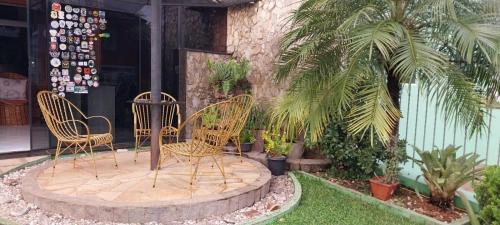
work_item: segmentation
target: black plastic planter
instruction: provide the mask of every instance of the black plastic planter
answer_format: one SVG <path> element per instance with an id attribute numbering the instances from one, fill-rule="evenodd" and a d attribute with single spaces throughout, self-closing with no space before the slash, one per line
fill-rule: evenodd
<path id="1" fill-rule="evenodd" d="M 268 160 L 268 167 L 271 172 L 272 175 L 278 176 L 283 175 L 285 171 L 286 161 L 287 158 L 285 156 L 281 156 L 279 157 L 270 157 L 266 160 Z"/>
<path id="2" fill-rule="evenodd" d="M 252 148 L 252 145 L 254 144 L 250 143 L 241 143 L 240 146 L 242 152 L 250 152 Z"/>

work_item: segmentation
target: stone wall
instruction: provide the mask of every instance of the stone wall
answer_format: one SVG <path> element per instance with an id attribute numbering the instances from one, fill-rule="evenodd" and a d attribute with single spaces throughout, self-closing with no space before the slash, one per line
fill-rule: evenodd
<path id="1" fill-rule="evenodd" d="M 220 54 L 192 51 L 186 51 L 186 115 L 190 115 L 200 109 L 215 101 L 212 88 L 208 84 L 208 78 L 209 74 L 207 66 L 208 59 L 219 61 L 227 60 L 232 56 L 239 58 L 244 57 L 250 61 L 251 69 L 247 77 L 252 86 L 252 92 L 258 100 L 269 100 L 281 94 L 286 90 L 285 85 L 278 85 L 273 82 L 273 73 L 275 61 L 279 50 L 279 43 L 281 38 L 287 30 L 286 22 L 291 12 L 299 6 L 300 1 L 282 0 L 260 0 L 253 4 L 247 4 L 229 8 L 227 14 L 227 54 Z"/>
<path id="2" fill-rule="evenodd" d="M 244 57 L 250 60 L 251 66 L 251 71 L 247 78 L 252 85 L 252 92 L 257 99 L 264 100 L 270 99 L 283 93 L 285 89 L 284 85 L 278 85 L 273 82 L 272 78 L 275 63 L 279 48 L 279 43 L 281 38 L 288 29 L 287 21 L 292 11 L 298 8 L 300 4 L 300 0 L 260 0 L 253 4 L 247 4 L 229 8 L 227 16 L 228 31 L 227 44 L 228 53 L 236 57 Z"/>
<path id="3" fill-rule="evenodd" d="M 210 53 L 195 51 L 191 51 L 187 50 L 186 55 L 186 115 L 191 115 L 204 107 L 215 101 L 213 92 L 212 88 L 208 85 L 208 79 L 209 73 L 207 65 L 207 60 L 222 61 L 229 59 L 229 55 Z"/>

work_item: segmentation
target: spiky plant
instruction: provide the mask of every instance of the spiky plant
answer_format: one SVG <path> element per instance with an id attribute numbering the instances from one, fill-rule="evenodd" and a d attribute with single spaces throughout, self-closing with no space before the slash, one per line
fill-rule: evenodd
<path id="1" fill-rule="evenodd" d="M 337 0 L 305 0 L 293 14 L 290 21 L 291 30 L 285 35 L 282 41 L 276 76 L 277 81 L 291 80 L 291 86 L 286 95 L 279 101 L 274 112 L 274 122 L 285 124 L 289 130 L 287 134 L 296 134 L 298 130 L 311 135 L 311 140 L 319 140 L 325 128 L 334 118 L 346 120 L 351 135 L 369 135 L 370 139 L 378 138 L 386 145 L 389 153 L 394 153 L 397 147 L 399 122 L 401 117 L 400 100 L 402 84 L 416 82 L 421 93 L 430 93 L 451 122 L 454 118 L 467 128 L 470 135 L 485 128 L 483 104 L 500 90 L 500 50 L 499 1 L 493 0 L 359 0 L 355 1 Z M 397 160 L 389 160 L 385 182 L 397 181 Z"/>
<path id="2" fill-rule="evenodd" d="M 414 147 L 421 160 L 413 159 L 420 168 L 425 181 L 430 191 L 430 202 L 435 205 L 448 210 L 452 205 L 457 189 L 476 178 L 478 178 L 484 169 L 484 168 L 479 165 L 485 160 L 478 160 L 479 155 L 471 153 L 457 157 L 457 151 L 461 148 L 459 147 L 449 146 L 443 149 L 434 148 L 430 151 L 424 151 L 416 147 Z"/>

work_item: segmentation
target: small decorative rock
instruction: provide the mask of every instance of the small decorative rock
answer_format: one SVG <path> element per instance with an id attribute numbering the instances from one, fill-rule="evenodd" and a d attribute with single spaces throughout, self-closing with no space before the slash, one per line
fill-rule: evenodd
<path id="1" fill-rule="evenodd" d="M 228 224 L 234 224 L 237 222 L 234 220 L 229 218 L 225 218 L 223 221 Z"/>
<path id="2" fill-rule="evenodd" d="M 243 213 L 247 218 L 252 218 L 260 215 L 262 214 L 258 211 L 254 209 L 251 210 Z"/>
<path id="3" fill-rule="evenodd" d="M 274 211 L 280 208 L 280 206 L 276 204 L 268 204 L 267 209 L 270 211 Z"/>
<path id="4" fill-rule="evenodd" d="M 10 213 L 11 216 L 17 217 L 22 216 L 28 213 L 30 209 L 29 207 L 20 207 L 22 208 L 17 208 L 13 209 Z"/>
<path id="5" fill-rule="evenodd" d="M 11 203 L 12 201 L 12 199 L 8 197 L 1 195 L 0 198 L 0 205 L 3 204 Z"/>
<path id="6" fill-rule="evenodd" d="M 3 183 L 10 186 L 14 186 L 18 185 L 18 181 L 15 179 L 8 178 L 4 179 Z"/>

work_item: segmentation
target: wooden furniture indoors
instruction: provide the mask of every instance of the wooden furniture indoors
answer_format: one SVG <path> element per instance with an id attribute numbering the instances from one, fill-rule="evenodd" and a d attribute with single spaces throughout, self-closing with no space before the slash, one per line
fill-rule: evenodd
<path id="1" fill-rule="evenodd" d="M 46 123 L 50 131 L 57 138 L 57 147 L 54 160 L 52 175 L 53 176 L 59 156 L 69 149 L 73 150 L 74 159 L 73 166 L 76 166 L 76 156 L 81 152 L 91 156 L 93 163 L 95 174 L 98 178 L 93 149 L 96 147 L 101 146 L 107 146 L 113 153 L 115 166 L 118 167 L 115 152 L 113 147 L 113 143 L 112 127 L 110 122 L 106 117 L 100 116 L 87 116 L 72 103 L 66 99 L 59 96 L 49 91 L 42 91 L 37 94 L 37 100 Z M 88 125 L 85 121 L 94 119 L 102 120 L 107 124 L 109 129 L 107 133 L 91 133 Z M 87 146 L 89 149 L 87 152 Z"/>
<path id="2" fill-rule="evenodd" d="M 145 104 L 151 102 L 151 92 L 144 92 L 135 97 L 132 105 L 132 109 L 134 120 L 135 154 L 134 162 L 136 162 L 140 148 L 151 136 L 151 120 L 150 116 L 151 104 Z M 166 103 L 173 103 L 171 104 L 161 104 L 161 118 L 162 136 L 170 138 L 170 143 L 175 138 L 177 142 L 178 131 L 177 126 L 181 125 L 181 118 L 179 105 L 175 103 L 176 99 L 162 91 L 161 96 L 161 102 Z"/>
<path id="3" fill-rule="evenodd" d="M 0 96 L 0 125 L 9 126 L 14 126 L 27 125 L 29 122 L 28 115 L 29 117 L 28 108 L 28 100 L 26 96 L 21 99 L 3 99 Z M 0 78 L 10 79 L 11 80 L 20 81 L 25 84 L 17 91 L 27 94 L 27 78 L 19 74 L 13 73 L 0 73 Z"/>
<path id="4" fill-rule="evenodd" d="M 200 161 L 205 157 L 211 158 L 219 170 L 224 179 L 224 183 L 226 183 L 226 178 L 224 170 L 223 154 L 223 148 L 227 143 L 232 135 L 236 133 L 239 127 L 237 125 L 239 119 L 251 110 L 251 104 L 242 104 L 242 102 L 250 103 L 253 101 L 241 101 L 240 98 L 248 98 L 248 96 L 244 95 L 210 105 L 187 118 L 186 121 L 179 126 L 179 132 L 189 124 L 191 127 L 191 140 L 186 142 L 180 142 L 168 144 L 164 144 L 162 136 L 159 138 L 160 150 L 160 158 L 156 170 L 153 187 L 155 187 L 159 169 L 163 161 L 171 155 L 177 159 L 177 162 L 187 159 L 190 166 L 191 186 L 196 178 Z"/>

